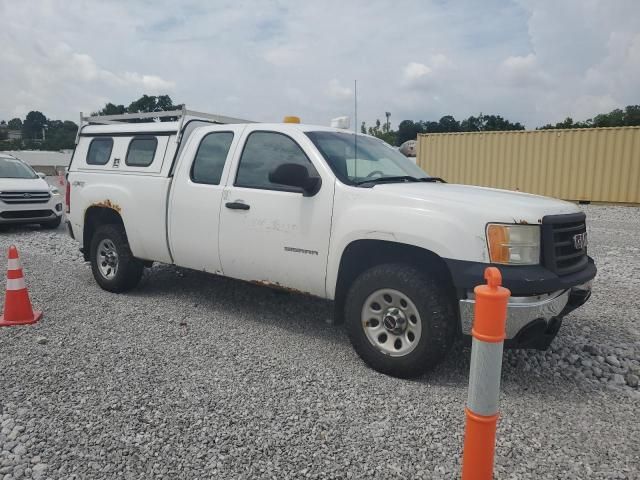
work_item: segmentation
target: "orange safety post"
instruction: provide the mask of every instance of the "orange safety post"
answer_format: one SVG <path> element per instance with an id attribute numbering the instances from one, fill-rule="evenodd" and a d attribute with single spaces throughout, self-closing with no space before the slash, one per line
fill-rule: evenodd
<path id="1" fill-rule="evenodd" d="M 501 287 L 502 279 L 500 271 L 495 267 L 487 267 L 484 274 L 487 284 L 475 287 L 475 306 L 472 333 L 472 346 L 468 398 L 466 411 L 466 423 L 462 467 L 462 480 L 487 480 L 493 478 L 493 471 L 496 429 L 498 417 L 498 405 L 503 348 L 508 302 L 511 293 L 508 289 Z"/>
<path id="2" fill-rule="evenodd" d="M 24 277 L 16 247 L 12 245 L 9 250 L 8 257 L 8 261 L 7 282 L 5 300 L 4 312 L 0 318 L 0 327 L 32 324 L 37 322 L 42 316 L 42 312 L 33 310 L 25 282 Z"/>

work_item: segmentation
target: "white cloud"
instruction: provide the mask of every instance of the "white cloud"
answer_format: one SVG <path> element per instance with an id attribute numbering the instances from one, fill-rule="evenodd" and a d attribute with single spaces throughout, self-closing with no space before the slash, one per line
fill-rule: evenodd
<path id="1" fill-rule="evenodd" d="M 0 96 L 0 120 L 38 108 L 50 117 L 76 120 L 78 110 L 89 111 L 102 107 L 106 101 L 128 103 L 143 94 L 170 93 L 174 101 L 201 110 L 266 121 L 277 120 L 293 112 L 308 122 L 326 124 L 330 118 L 351 113 L 353 106 L 353 79 L 358 79 L 358 118 L 370 124 L 389 110 L 395 123 L 405 118 L 431 120 L 449 113 L 460 119 L 479 112 L 499 114 L 532 127 L 571 116 L 578 120 L 607 109 L 638 103 L 637 85 L 640 81 L 640 1 L 568 0 L 561 2 L 525 1 L 480 3 L 471 1 L 409 0 L 401 8 L 390 8 L 387 0 L 304 2 L 271 2 L 222 0 L 214 4 L 203 0 L 184 2 L 82 2 L 71 0 L 64 11 L 46 0 L 23 2 L 0 0 L 0 18 L 11 18 L 0 30 L 0 82 L 4 94 Z"/>
<path id="2" fill-rule="evenodd" d="M 156 75 L 143 75 L 133 72 L 126 72 L 120 77 L 124 82 L 126 84 L 141 86 L 148 94 L 165 94 L 172 91 L 175 86 L 175 82 L 166 80 Z"/>
<path id="3" fill-rule="evenodd" d="M 327 89 L 327 96 L 340 100 L 348 99 L 352 97 L 353 93 L 352 89 L 344 86 L 336 79 L 333 79 L 329 81 Z"/>
<path id="4" fill-rule="evenodd" d="M 300 57 L 302 50 L 299 46 L 289 46 L 285 45 L 275 47 L 268 50 L 264 53 L 264 58 L 267 62 L 276 66 L 286 66 L 294 64 Z"/>
<path id="5" fill-rule="evenodd" d="M 509 84 L 515 88 L 524 89 L 541 86 L 545 86 L 549 82 L 549 77 L 541 70 L 536 57 L 532 52 L 525 56 L 511 56 L 504 60 L 500 68 L 501 73 Z"/>
<path id="6" fill-rule="evenodd" d="M 428 84 L 428 80 L 432 75 L 432 69 L 425 65 L 421 63 L 415 62 L 411 62 L 406 65 L 403 71 L 403 78 L 405 85 L 410 86 L 424 86 Z"/>

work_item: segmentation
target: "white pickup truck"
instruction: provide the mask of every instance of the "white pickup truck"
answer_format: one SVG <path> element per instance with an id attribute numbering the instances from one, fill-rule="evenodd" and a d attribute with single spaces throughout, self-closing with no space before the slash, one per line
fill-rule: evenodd
<path id="1" fill-rule="evenodd" d="M 452 184 L 431 177 L 396 150 L 378 139 L 338 129 L 293 123 L 249 123 L 223 117 L 193 117 L 186 111 L 176 122 L 123 123 L 127 116 L 103 117 L 111 124 L 97 125 L 101 117 L 92 117 L 82 129 L 68 172 L 67 208 L 69 233 L 77 240 L 99 286 L 111 292 L 122 292 L 136 287 L 146 265 L 162 262 L 334 300 L 336 322 L 344 321 L 355 351 L 373 368 L 393 376 L 410 377 L 423 373 L 442 360 L 457 335 L 469 336 L 473 317 L 473 287 L 483 282 L 483 270 L 489 265 L 498 265 L 505 285 L 512 293 L 508 309 L 507 346 L 545 349 L 558 331 L 563 317 L 588 299 L 596 268 L 587 251 L 585 215 L 575 204 L 523 193 Z"/>

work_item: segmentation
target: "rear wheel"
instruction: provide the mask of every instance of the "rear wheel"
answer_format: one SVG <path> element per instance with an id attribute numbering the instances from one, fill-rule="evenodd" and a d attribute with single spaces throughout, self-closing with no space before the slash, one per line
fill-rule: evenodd
<path id="1" fill-rule="evenodd" d="M 143 263 L 134 257 L 129 246 L 124 228 L 119 225 L 103 225 L 97 229 L 91 241 L 90 258 L 93 276 L 98 284 L 105 290 L 118 293 L 130 290 L 138 284 L 143 272 Z"/>
<path id="2" fill-rule="evenodd" d="M 374 267 L 360 275 L 351 286 L 346 300 L 345 317 L 349 337 L 356 351 L 367 364 L 376 370 L 393 376 L 405 378 L 418 376 L 433 368 L 444 358 L 454 339 L 456 317 L 449 297 L 442 287 L 426 274 L 409 265 L 399 264 L 386 264 Z"/>

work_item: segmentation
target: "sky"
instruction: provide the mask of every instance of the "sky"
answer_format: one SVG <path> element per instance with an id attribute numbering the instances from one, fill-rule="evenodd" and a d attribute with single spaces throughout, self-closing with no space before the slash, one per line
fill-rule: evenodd
<path id="1" fill-rule="evenodd" d="M 403 119 L 436 120 L 449 113 L 459 119 L 481 113 L 501 115 L 532 128 L 568 117 L 580 120 L 640 101 L 640 0 L 415 0 L 318 0 L 314 1 L 172 0 L 85 1 L 65 0 L 0 0 L 0 119 L 23 117 L 29 110 L 40 110 L 49 118 L 78 121 L 79 112 L 97 111 L 108 102 L 127 105 L 144 94 L 169 94 L 176 103 L 184 103 L 191 109 L 261 121 L 280 121 L 286 115 L 297 115 L 306 123 L 329 125 L 331 118 L 348 114 L 354 126 L 354 82 L 357 78 L 357 122 L 365 121 L 370 125 L 390 112 L 393 126 Z"/>

